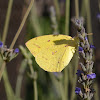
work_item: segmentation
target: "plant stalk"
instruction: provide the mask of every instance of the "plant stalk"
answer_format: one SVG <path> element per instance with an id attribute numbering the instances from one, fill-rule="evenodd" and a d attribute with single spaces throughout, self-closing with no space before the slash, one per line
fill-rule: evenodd
<path id="1" fill-rule="evenodd" d="M 57 20 L 61 19 L 60 18 L 60 12 L 58 0 L 54 0 L 54 3 L 56 11 Z"/>
<path id="2" fill-rule="evenodd" d="M 65 26 L 65 34 L 68 35 L 69 35 L 69 28 L 70 16 L 70 0 L 66 0 L 66 13 Z"/>
<path id="3" fill-rule="evenodd" d="M 85 0 L 86 10 L 87 22 L 87 31 L 88 33 L 92 33 L 92 26 L 91 21 L 91 17 L 90 4 L 90 0 Z M 93 40 L 92 36 L 89 36 L 89 41 L 92 45 L 93 44 Z"/>
<path id="4" fill-rule="evenodd" d="M 12 88 L 8 78 L 7 71 L 6 66 L 3 74 L 3 77 L 5 89 L 7 96 L 7 100 L 15 100 L 14 92 Z"/>
<path id="5" fill-rule="evenodd" d="M 15 44 L 15 43 L 18 38 L 18 36 L 19 36 L 22 29 L 28 16 L 31 9 L 33 5 L 34 0 L 31 0 L 30 4 L 27 10 L 23 19 L 17 32 L 11 44 L 10 49 L 12 49 Z"/>
<path id="6" fill-rule="evenodd" d="M 76 18 L 79 18 L 79 1 L 77 0 L 75 0 L 75 10 Z"/>
<path id="7" fill-rule="evenodd" d="M 10 18 L 12 8 L 13 0 L 9 0 L 8 5 L 8 7 L 6 17 L 5 23 L 4 27 L 3 32 L 2 42 L 5 44 L 6 39 L 8 30 Z"/>
<path id="8" fill-rule="evenodd" d="M 7 62 L 3 61 L 0 71 L 0 82 L 2 77 L 6 64 L 6 63 Z"/>
<path id="9" fill-rule="evenodd" d="M 34 100 L 38 100 L 38 96 L 37 85 L 37 81 L 35 80 L 33 81 L 34 91 Z"/>

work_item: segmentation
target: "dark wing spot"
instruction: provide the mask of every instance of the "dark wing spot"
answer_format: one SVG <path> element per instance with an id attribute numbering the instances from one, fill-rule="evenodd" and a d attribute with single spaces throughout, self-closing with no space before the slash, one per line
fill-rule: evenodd
<path id="1" fill-rule="evenodd" d="M 50 40 L 47 41 L 50 42 Z"/>
<path id="2" fill-rule="evenodd" d="M 39 48 L 40 48 L 40 46 L 35 44 L 32 45 L 34 45 Z"/>
<path id="3" fill-rule="evenodd" d="M 52 53 L 53 56 L 57 51 L 53 52 Z"/>
<path id="4" fill-rule="evenodd" d="M 65 45 L 66 48 L 68 45 Z"/>

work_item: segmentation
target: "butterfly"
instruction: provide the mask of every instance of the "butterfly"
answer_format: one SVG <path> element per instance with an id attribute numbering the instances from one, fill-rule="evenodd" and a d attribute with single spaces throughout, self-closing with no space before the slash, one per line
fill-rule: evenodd
<path id="1" fill-rule="evenodd" d="M 27 42 L 25 44 L 29 50 L 35 58 L 36 61 L 39 66 L 46 71 L 51 72 L 60 72 L 68 65 L 72 58 L 78 46 L 78 38 L 73 38 L 69 36 L 65 35 L 64 35 L 58 34 L 60 35 L 46 35 L 33 38 Z"/>

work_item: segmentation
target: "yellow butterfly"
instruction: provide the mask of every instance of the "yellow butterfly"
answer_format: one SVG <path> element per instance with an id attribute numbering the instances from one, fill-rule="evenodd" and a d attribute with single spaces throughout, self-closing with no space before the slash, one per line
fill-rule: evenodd
<path id="1" fill-rule="evenodd" d="M 69 36 L 65 35 L 64 35 L 58 34 L 60 35 L 47 35 L 36 37 L 32 39 L 27 42 L 26 43 L 27 48 L 28 48 L 33 55 L 35 57 L 36 61 L 40 67 L 46 71 L 51 72 L 61 72 L 69 63 L 73 56 L 75 52 L 77 47 L 78 47 L 78 40 L 77 38 L 73 38 Z"/>

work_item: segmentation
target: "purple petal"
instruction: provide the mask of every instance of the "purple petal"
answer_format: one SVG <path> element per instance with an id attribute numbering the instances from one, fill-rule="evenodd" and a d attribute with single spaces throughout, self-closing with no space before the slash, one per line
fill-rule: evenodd
<path id="1" fill-rule="evenodd" d="M 94 73 L 90 74 L 88 74 L 87 77 L 88 79 L 92 79 L 96 78 L 96 74 Z"/>
<path id="2" fill-rule="evenodd" d="M 17 47 L 14 51 L 15 53 L 19 53 L 19 49 Z"/>
<path id="3" fill-rule="evenodd" d="M 79 76 L 82 74 L 80 73 L 84 73 L 80 70 L 77 70 L 77 73 L 75 73 Z"/>
<path id="4" fill-rule="evenodd" d="M 85 40 L 87 40 L 87 37 L 85 37 Z"/>
<path id="5" fill-rule="evenodd" d="M 75 93 L 78 94 L 81 92 L 81 88 L 77 87 L 75 89 Z"/>
<path id="6" fill-rule="evenodd" d="M 90 48 L 95 48 L 95 46 L 94 45 L 90 45 Z"/>
<path id="7" fill-rule="evenodd" d="M 83 48 L 81 47 L 79 47 L 79 51 L 83 51 Z"/>
<path id="8" fill-rule="evenodd" d="M 3 44 L 0 40 L 0 48 L 3 47 Z"/>

